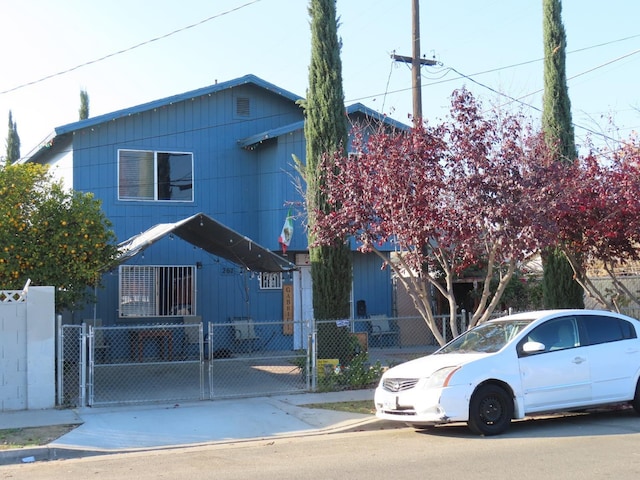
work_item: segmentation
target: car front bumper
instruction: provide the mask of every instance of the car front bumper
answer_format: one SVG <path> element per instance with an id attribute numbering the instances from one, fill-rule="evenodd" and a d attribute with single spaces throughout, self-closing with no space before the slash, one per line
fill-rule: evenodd
<path id="1" fill-rule="evenodd" d="M 376 410 L 376 416 L 381 419 L 403 422 L 418 425 L 431 425 L 462 421 L 468 421 L 469 401 L 472 391 L 469 386 L 460 385 L 441 388 L 427 388 L 419 385 L 414 388 L 397 392 L 390 392 L 380 387 L 376 389 L 374 399 Z"/>

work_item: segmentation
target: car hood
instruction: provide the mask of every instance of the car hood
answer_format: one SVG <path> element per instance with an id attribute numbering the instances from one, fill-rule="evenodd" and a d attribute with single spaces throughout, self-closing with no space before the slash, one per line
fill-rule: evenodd
<path id="1" fill-rule="evenodd" d="M 424 378 L 429 377 L 435 372 L 446 367 L 466 365 L 471 362 L 492 355 L 485 353 L 468 353 L 466 354 L 436 354 L 423 357 L 398 365 L 388 370 L 383 377 L 388 378 Z"/>

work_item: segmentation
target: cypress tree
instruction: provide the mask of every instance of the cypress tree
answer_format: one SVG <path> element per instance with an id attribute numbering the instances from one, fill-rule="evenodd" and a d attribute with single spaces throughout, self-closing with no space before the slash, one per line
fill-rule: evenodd
<path id="1" fill-rule="evenodd" d="M 340 53 L 340 42 L 337 35 L 336 0 L 310 0 L 309 12 L 311 21 L 311 61 L 309 69 L 309 84 L 305 106 L 306 167 L 305 172 L 308 221 L 311 227 L 314 223 L 314 211 L 328 212 L 328 207 L 319 188 L 323 181 L 323 176 L 318 167 L 323 155 L 332 155 L 347 148 L 347 124 L 345 112 Z M 331 246 L 313 246 L 314 238 L 310 232 L 309 237 L 314 316 L 317 320 L 346 318 L 350 317 L 351 263 L 351 253 L 346 239 L 337 238 Z M 350 334 L 345 328 L 338 328 L 334 322 L 318 324 L 318 355 L 322 358 L 338 358 L 343 362 L 348 361 Z"/>
<path id="2" fill-rule="evenodd" d="M 547 142 L 555 151 L 558 161 L 573 162 L 577 156 L 571 113 L 571 106 L 567 86 L 565 60 L 566 56 L 566 36 L 561 17 L 561 0 L 543 0 L 544 79 L 542 126 Z M 543 299 L 546 308 L 584 308 L 583 288 L 574 280 L 574 273 L 569 263 L 558 249 L 550 249 L 543 254 Z"/>
<path id="3" fill-rule="evenodd" d="M 79 110 L 79 120 L 83 120 L 89 118 L 89 98 L 88 94 L 86 90 L 80 90 L 80 100 L 81 102 Z"/>
<path id="4" fill-rule="evenodd" d="M 11 110 L 9 111 L 8 128 L 8 132 L 6 144 L 6 155 L 5 160 L 7 165 L 10 165 L 20 158 L 20 141 L 17 130 L 17 124 L 13 121 L 12 114 Z"/>

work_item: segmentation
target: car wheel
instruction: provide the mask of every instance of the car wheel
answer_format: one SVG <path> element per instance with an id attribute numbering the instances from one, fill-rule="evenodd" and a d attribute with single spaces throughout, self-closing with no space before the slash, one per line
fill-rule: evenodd
<path id="1" fill-rule="evenodd" d="M 474 433 L 482 435 L 497 435 L 502 433 L 509 427 L 513 413 L 513 402 L 511 396 L 502 388 L 496 385 L 489 384 L 478 387 L 472 396 L 470 403 L 468 426 Z"/>
<path id="2" fill-rule="evenodd" d="M 640 415 L 640 378 L 636 386 L 634 398 L 631 403 L 636 413 Z"/>

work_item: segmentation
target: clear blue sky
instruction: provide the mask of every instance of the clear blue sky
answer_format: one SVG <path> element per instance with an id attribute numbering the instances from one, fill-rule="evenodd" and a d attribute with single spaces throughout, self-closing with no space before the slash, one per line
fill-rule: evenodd
<path id="1" fill-rule="evenodd" d="M 153 0 L 19 0 L 0 0 L 0 39 L 3 67 L 0 77 L 0 153 L 5 154 L 9 108 L 18 124 L 22 155 L 26 154 L 58 126 L 77 121 L 80 89 L 89 91 L 91 117 L 224 81 L 251 73 L 297 94 L 305 96 L 310 52 L 308 0 Z M 542 0 L 421 0 L 421 53 L 440 62 L 438 67 L 423 68 L 423 114 L 431 123 L 446 115 L 452 90 L 465 85 L 486 103 L 511 104 L 499 92 L 540 109 L 543 81 Z M 577 142 L 584 143 L 586 127 L 595 131 L 608 130 L 608 115 L 613 115 L 623 137 L 640 128 L 640 23 L 640 2 L 629 0 L 564 0 L 563 18 L 568 40 L 567 70 Z M 411 56 L 411 0 L 338 0 L 345 97 L 347 105 L 357 101 L 406 123 L 412 110 L 410 66 L 390 60 L 391 52 Z M 539 112 L 529 107 L 526 112 L 538 120 Z"/>

